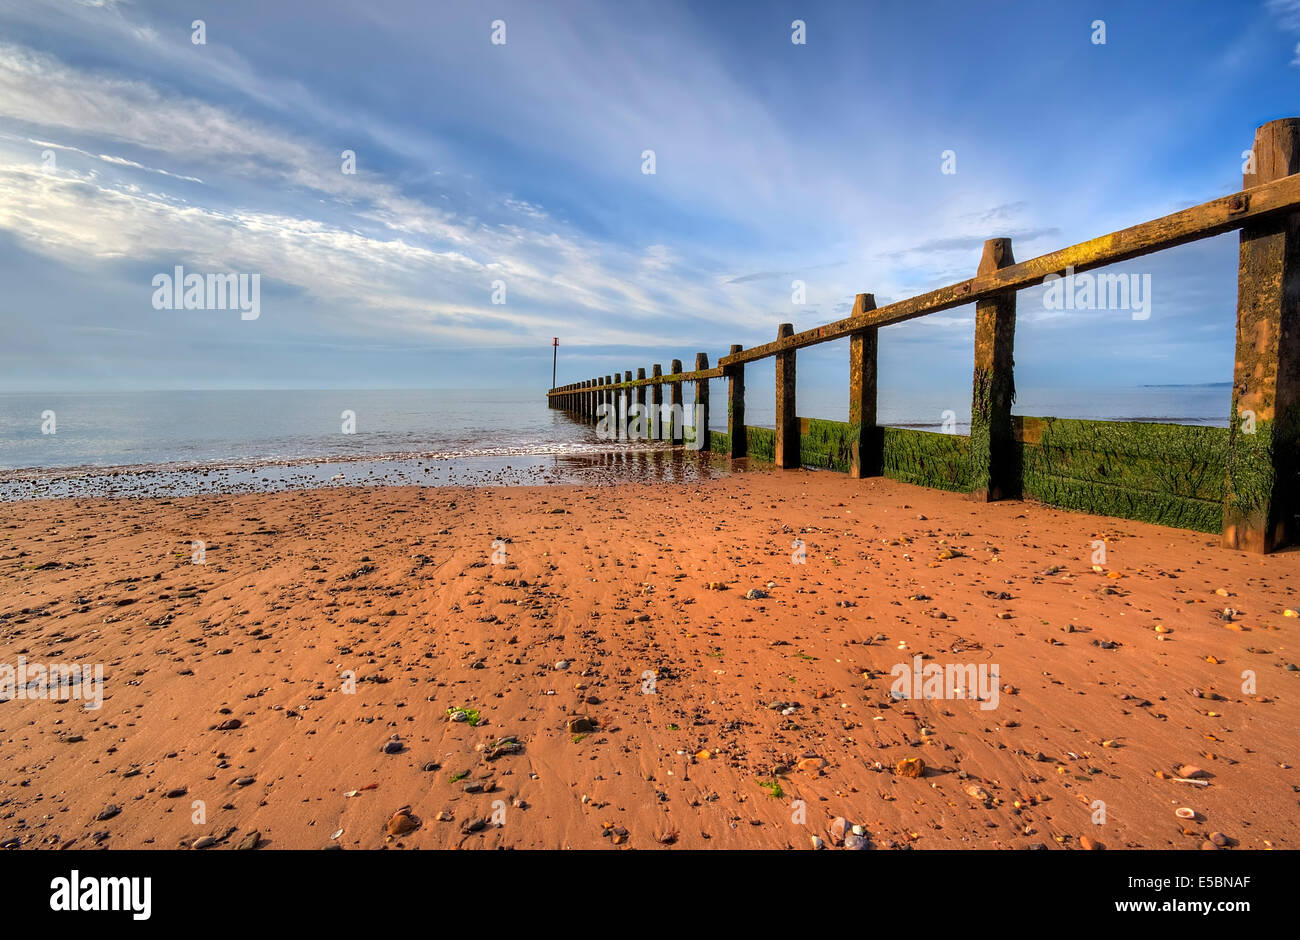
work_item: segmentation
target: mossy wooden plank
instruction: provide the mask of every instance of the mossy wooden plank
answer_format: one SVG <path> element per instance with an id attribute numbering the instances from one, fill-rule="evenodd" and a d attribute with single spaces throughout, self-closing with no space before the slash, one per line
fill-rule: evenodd
<path id="1" fill-rule="evenodd" d="M 892 479 L 951 491 L 970 492 L 970 480 L 969 438 L 965 436 L 890 427 L 884 427 L 882 437 L 883 475 Z"/>
<path id="2" fill-rule="evenodd" d="M 748 456 L 752 459 L 765 462 L 774 462 L 775 448 L 775 430 L 761 427 L 745 426 Z"/>
<path id="3" fill-rule="evenodd" d="M 1023 495 L 1063 509 L 1150 522 L 1162 525 L 1211 533 L 1220 532 L 1222 508 L 1219 501 L 1191 499 L 1170 494 L 1134 489 L 1094 482 L 1047 475 L 1026 474 L 1023 480 Z M 1033 445 L 1023 445 L 1029 450 Z"/>

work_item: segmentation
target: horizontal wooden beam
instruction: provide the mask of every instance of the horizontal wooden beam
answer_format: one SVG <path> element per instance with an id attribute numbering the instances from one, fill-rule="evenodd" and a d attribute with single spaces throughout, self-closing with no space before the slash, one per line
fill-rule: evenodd
<path id="1" fill-rule="evenodd" d="M 870 329 L 905 321 L 1037 285 L 1052 275 L 1064 275 L 1069 268 L 1080 273 L 1242 228 L 1245 223 L 1300 210 L 1300 173 L 1263 185 L 1254 187 L 983 275 L 723 357 L 718 361 L 721 367 L 754 361 L 785 351 L 828 342 Z"/>

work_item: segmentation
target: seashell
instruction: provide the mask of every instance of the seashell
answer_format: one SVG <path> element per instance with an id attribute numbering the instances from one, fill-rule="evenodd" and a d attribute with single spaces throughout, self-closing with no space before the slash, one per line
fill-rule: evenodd
<path id="1" fill-rule="evenodd" d="M 1179 818 L 1188 820 L 1195 819 L 1197 814 L 1196 811 L 1188 807 L 1180 807 L 1175 811 L 1175 815 Z"/>

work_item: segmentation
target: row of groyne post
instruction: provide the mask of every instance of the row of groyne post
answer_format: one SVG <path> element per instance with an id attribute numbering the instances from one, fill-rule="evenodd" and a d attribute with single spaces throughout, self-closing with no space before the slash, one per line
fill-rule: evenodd
<path id="1" fill-rule="evenodd" d="M 747 349 L 737 344 L 711 368 L 707 354 L 698 352 L 692 371 L 675 359 L 666 373 L 657 365 L 567 383 L 548 391 L 549 404 L 592 422 L 607 414 L 647 416 L 658 435 L 662 415 L 681 416 L 684 383 L 695 383 L 694 428 L 704 447 L 732 460 L 769 459 L 779 468 L 818 466 L 841 470 L 856 478 L 878 475 L 968 493 L 977 500 L 1029 497 L 1066 508 L 1218 533 L 1225 547 L 1264 554 L 1300 539 L 1300 174 L 1300 118 L 1287 118 L 1259 126 L 1246 164 L 1241 191 L 1023 262 L 1014 261 L 1011 238 L 987 239 L 974 278 L 878 308 L 871 293 L 858 293 L 849 317 L 796 333 L 792 323 L 779 324 L 775 341 Z M 1231 408 L 1226 428 L 1013 416 L 1017 292 L 1057 278 L 1075 275 L 1232 231 L 1239 231 L 1238 299 Z M 877 425 L 877 360 L 881 328 L 971 303 L 976 306 L 970 435 L 946 435 Z M 849 341 L 849 422 L 799 418 L 796 409 L 796 356 L 799 349 L 847 337 Z M 775 428 L 745 425 L 745 365 L 769 358 L 775 365 Z M 727 431 L 709 433 L 709 381 L 727 381 Z M 672 441 L 682 442 L 683 419 L 667 417 Z"/>

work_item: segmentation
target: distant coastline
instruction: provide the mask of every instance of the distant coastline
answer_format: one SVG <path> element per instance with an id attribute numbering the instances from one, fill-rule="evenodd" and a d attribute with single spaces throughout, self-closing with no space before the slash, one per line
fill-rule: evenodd
<path id="1" fill-rule="evenodd" d="M 1149 388 L 1226 388 L 1231 387 L 1233 383 L 1230 381 L 1221 381 L 1219 382 L 1187 383 L 1145 383 L 1136 387 Z"/>

